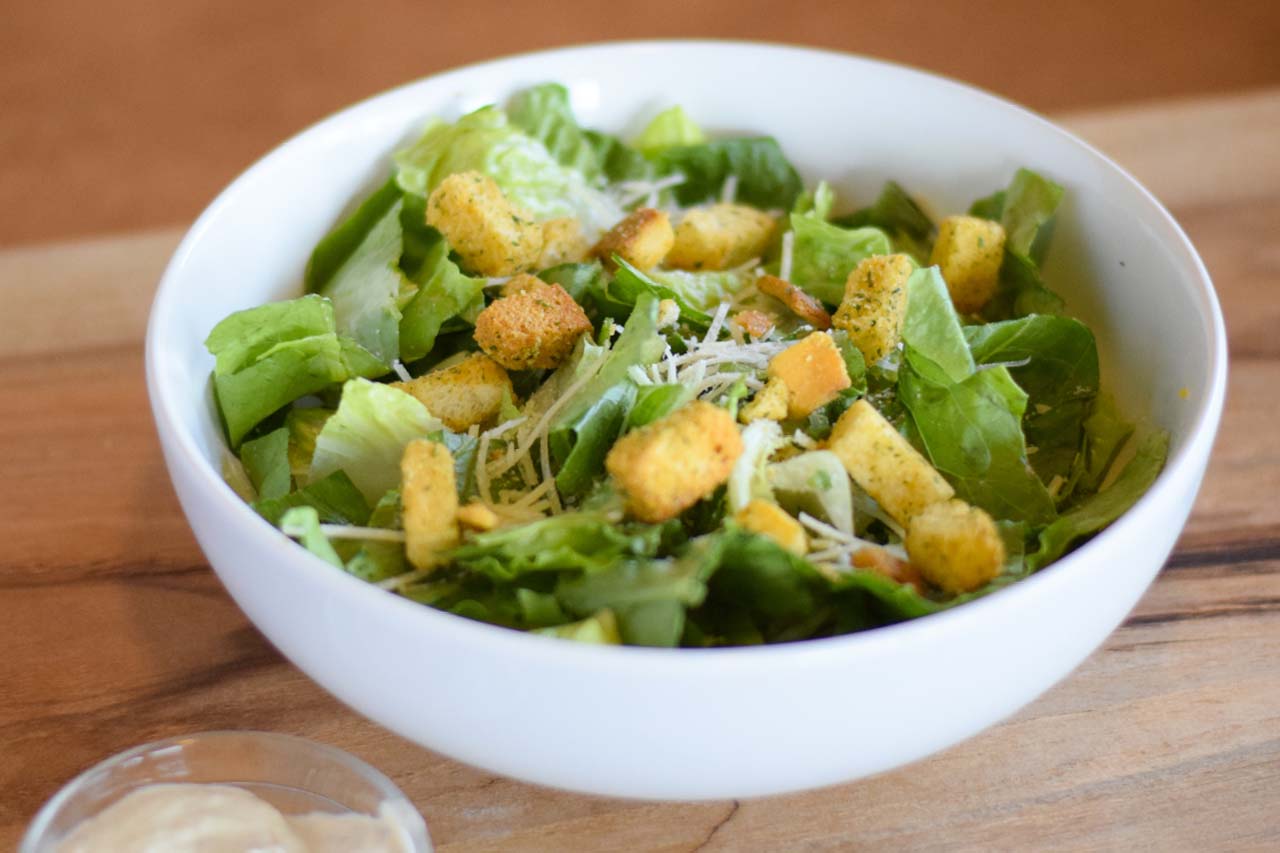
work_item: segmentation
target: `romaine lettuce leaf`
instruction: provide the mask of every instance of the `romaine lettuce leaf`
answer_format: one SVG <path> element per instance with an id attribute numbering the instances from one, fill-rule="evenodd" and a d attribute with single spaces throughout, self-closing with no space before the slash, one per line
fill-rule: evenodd
<path id="1" fill-rule="evenodd" d="M 1096 398 L 1090 414 L 1085 420 L 1083 425 L 1085 434 L 1083 452 L 1080 459 L 1081 470 L 1075 486 L 1077 491 L 1085 494 L 1095 492 L 1101 485 L 1120 450 L 1134 432 L 1134 424 L 1125 419 L 1110 394 L 1102 394 Z"/>
<path id="2" fill-rule="evenodd" d="M 873 205 L 834 220 L 835 224 L 848 228 L 856 228 L 872 226 L 880 229 L 889 235 L 895 251 L 909 253 L 920 265 L 928 262 L 936 229 L 931 219 L 900 185 L 893 181 L 887 181 Z"/>
<path id="3" fill-rule="evenodd" d="M 605 609 L 580 621 L 576 622 L 535 629 L 531 633 L 596 644 L 619 645 L 622 641 L 616 617 L 611 610 Z"/>
<path id="4" fill-rule="evenodd" d="M 369 504 L 348 476 L 342 471 L 336 471 L 288 494 L 274 499 L 257 500 L 252 505 L 253 509 L 274 525 L 278 525 L 285 512 L 294 507 L 309 506 L 317 510 L 321 520 L 327 523 L 362 525 L 368 520 L 370 513 Z"/>
<path id="5" fill-rule="evenodd" d="M 403 309 L 403 315 L 399 324 L 399 356 L 403 362 L 416 361 L 430 353 L 443 326 L 449 321 L 462 315 L 476 313 L 483 304 L 483 291 L 485 279 L 466 276 L 449 257 L 449 244 L 442 239 L 427 250 L 420 268 L 418 289 Z"/>
<path id="6" fill-rule="evenodd" d="M 655 165 L 641 153 L 612 135 L 593 130 L 588 130 L 584 132 L 588 141 L 595 149 L 605 177 L 610 182 L 653 179 L 655 171 Z"/>
<path id="7" fill-rule="evenodd" d="M 660 299 L 672 299 L 680 307 L 680 320 L 695 329 L 704 330 L 710 326 L 711 317 L 681 291 L 660 282 L 634 267 L 619 256 L 615 254 L 613 258 L 618 268 L 604 296 L 605 304 L 600 307 L 610 313 L 609 306 L 635 306 L 642 298 L 651 297 L 655 306 Z"/>
<path id="8" fill-rule="evenodd" d="M 795 234 L 793 252 L 792 282 L 827 305 L 838 305 L 843 298 L 846 281 L 850 273 L 865 257 L 891 252 L 891 245 L 885 233 L 873 227 L 844 229 L 811 215 L 791 216 L 791 227 Z"/>
<path id="9" fill-rule="evenodd" d="M 561 165 L 575 170 L 589 179 L 597 178 L 603 171 L 599 153 L 579 125 L 571 107 L 568 90 L 562 84 L 546 83 L 520 91 L 511 98 L 507 108 L 511 122 L 533 138 L 542 143 Z"/>
<path id="10" fill-rule="evenodd" d="M 402 197 L 394 176 L 377 190 L 364 200 L 354 212 L 337 226 L 318 243 L 309 258 L 304 277 L 305 288 L 308 293 L 318 292 L 349 259 L 366 239 L 369 233 Z"/>
<path id="11" fill-rule="evenodd" d="M 924 370 L 917 369 L 921 358 L 909 350 L 899 373 L 899 393 L 933 465 L 947 478 L 961 498 L 988 511 L 997 519 L 1023 520 L 1036 524 L 1048 523 L 1056 516 L 1053 499 L 1028 463 L 1021 423 L 1028 397 L 1002 366 L 979 371 L 959 382 L 949 382 L 936 365 Z"/>
<path id="12" fill-rule="evenodd" d="M 643 386 L 638 389 L 635 402 L 628 415 L 626 426 L 627 431 L 649 424 L 671 413 L 692 399 L 692 391 L 683 384 L 660 384 Z"/>
<path id="13" fill-rule="evenodd" d="M 827 450 L 812 450 L 770 465 L 767 470 L 768 478 L 774 494 L 780 505 L 794 514 L 804 512 L 828 523 L 842 532 L 854 535 L 854 508 L 849 476 L 838 456 Z"/>
<path id="14" fill-rule="evenodd" d="M 683 628 L 685 607 L 699 605 L 707 591 L 700 574 L 703 567 L 696 557 L 673 559 L 623 559 L 601 571 L 561 579 L 556 586 L 555 595 L 569 612 L 580 614 L 609 609 L 615 613 L 623 642 L 633 645 L 671 647 L 678 644 Z"/>
<path id="15" fill-rule="evenodd" d="M 284 422 L 289 434 L 288 449 L 288 459 L 290 472 L 295 482 L 300 486 L 305 485 L 309 477 L 312 457 L 314 453 L 316 438 L 324 424 L 333 413 L 331 409 L 317 408 L 294 408 L 289 411 Z"/>
<path id="16" fill-rule="evenodd" d="M 678 295 L 678 304 L 687 304 L 703 312 L 714 311 L 722 302 L 731 300 L 754 276 L 746 272 L 720 271 L 696 272 L 680 270 L 655 270 L 646 273 L 650 280 Z"/>
<path id="17" fill-rule="evenodd" d="M 820 181 L 812 191 L 805 190 L 796 200 L 790 213 L 794 216 L 805 215 L 825 221 L 830 219 L 831 211 L 835 203 L 835 193 L 826 181 Z M 851 227 L 842 222 L 835 222 L 842 227 Z"/>
<path id="18" fill-rule="evenodd" d="M 707 138 L 701 129 L 685 112 L 681 106 L 677 105 L 664 110 L 654 117 L 634 141 L 634 146 L 647 156 L 654 156 L 670 148 L 701 145 L 707 142 Z"/>
<path id="19" fill-rule="evenodd" d="M 398 202 L 386 211 L 321 288 L 320 293 L 332 301 L 337 331 L 365 349 L 388 371 L 392 361 L 399 356 L 399 327 L 401 315 L 398 305 L 398 298 L 405 279 L 398 266 L 403 244 L 403 232 L 400 220 L 400 206 Z"/>
<path id="20" fill-rule="evenodd" d="M 775 420 L 759 419 L 746 426 L 741 435 L 743 448 L 732 468 L 727 483 L 728 512 L 735 513 L 740 511 L 752 500 L 758 498 L 769 500 L 773 497 L 768 472 L 768 459 L 784 442 L 781 428 Z"/>
<path id="21" fill-rule="evenodd" d="M 289 429 L 282 427 L 265 435 L 242 444 L 240 450 L 240 459 L 260 499 L 274 499 L 287 494 L 291 488 L 291 475 L 288 456 Z"/>
<path id="22" fill-rule="evenodd" d="M 927 359 L 926 363 L 916 362 L 917 366 L 926 369 L 936 365 L 951 382 L 960 382 L 975 371 L 974 359 L 938 267 L 932 266 L 914 271 L 907 282 L 908 293 L 907 310 L 903 321 L 902 336 L 904 344 Z"/>
<path id="23" fill-rule="evenodd" d="M 345 471 L 369 502 L 373 503 L 400 484 L 400 461 L 405 447 L 411 440 L 430 437 L 443 431 L 443 425 L 416 398 L 391 386 L 355 378 L 344 385 L 339 406 L 318 434 L 310 474 L 312 481 L 338 470 Z"/>
<path id="24" fill-rule="evenodd" d="M 290 402 L 356 375 L 378 375 L 382 371 L 359 346 L 348 345 L 335 333 L 333 309 L 329 300 L 313 294 L 296 299 L 269 304 L 234 313 L 214 327 L 205 342 L 206 347 L 215 357 L 214 390 L 231 446 L 235 448 L 255 425 Z"/>
<path id="25" fill-rule="evenodd" d="M 374 583 L 403 574 L 409 570 L 404 546 L 400 543 L 374 540 L 340 540 L 334 547 L 344 559 L 344 567 L 347 572 L 363 580 Z M 392 490 L 382 497 L 374 508 L 365 526 L 374 528 L 397 529 L 402 528 L 399 490 Z"/>
<path id="26" fill-rule="evenodd" d="M 1042 480 L 1068 476 L 1083 441 L 1083 422 L 1100 385 L 1097 350 L 1093 334 L 1083 323 L 1068 317 L 1032 315 L 1021 319 L 966 327 L 963 332 L 978 363 L 1028 362 L 1009 366 L 1009 373 L 1029 397 L 1023 428 L 1028 445 L 1037 448 L 1029 459 Z"/>
<path id="27" fill-rule="evenodd" d="M 1016 173 L 1004 194 L 1000 220 L 1006 232 L 1006 248 L 1014 254 L 1031 259 L 1038 265 L 1042 262 L 1052 225 L 1053 216 L 1064 195 L 1064 188 L 1051 180 L 1029 169 L 1021 168 Z"/>
<path id="28" fill-rule="evenodd" d="M 623 211 L 606 195 L 593 186 L 584 174 L 559 163 L 542 143 L 520 130 L 501 109 L 490 105 L 466 115 L 453 124 L 438 122 L 429 125 L 418 140 L 395 154 L 398 186 L 405 192 L 425 198 L 445 178 L 451 174 L 475 170 L 488 175 L 498 184 L 508 199 L 539 219 L 568 216 L 578 217 L 588 227 L 598 230 L 609 228 L 623 217 Z"/>
<path id="29" fill-rule="evenodd" d="M 1163 469 L 1168 452 L 1170 440 L 1168 432 L 1159 431 L 1149 434 L 1138 444 L 1136 453 L 1116 479 L 1106 488 L 1072 508 L 1043 530 L 1039 536 L 1039 548 L 1028 557 L 1028 565 L 1034 571 L 1059 558 L 1078 539 L 1102 529 L 1117 519 L 1144 495 Z"/>
<path id="30" fill-rule="evenodd" d="M 682 173 L 685 181 L 674 189 L 679 204 L 688 206 L 719 198 L 726 180 L 731 175 L 737 178 L 736 200 L 763 209 L 790 210 L 803 188 L 799 174 L 786 158 L 775 140 L 768 137 L 723 140 L 696 145 L 678 146 L 664 149 L 654 157 L 659 175 Z"/>

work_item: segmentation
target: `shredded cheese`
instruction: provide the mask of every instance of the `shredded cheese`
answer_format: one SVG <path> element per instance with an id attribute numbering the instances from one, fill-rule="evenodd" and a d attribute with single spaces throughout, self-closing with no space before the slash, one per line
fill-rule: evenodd
<path id="1" fill-rule="evenodd" d="M 793 230 L 789 230 L 782 236 L 781 247 L 781 255 L 779 265 L 779 273 L 778 277 L 789 282 L 792 276 L 795 233 Z"/>

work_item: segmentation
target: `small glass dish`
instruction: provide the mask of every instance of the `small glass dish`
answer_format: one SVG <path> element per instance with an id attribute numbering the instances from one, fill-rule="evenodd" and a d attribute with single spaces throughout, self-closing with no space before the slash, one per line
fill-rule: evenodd
<path id="1" fill-rule="evenodd" d="M 311 813 L 358 814 L 392 819 L 403 831 L 403 839 L 413 853 L 429 853 L 432 849 L 425 822 L 403 793 L 383 773 L 340 749 L 298 737 L 254 731 L 213 731 L 151 742 L 112 756 L 75 777 L 43 806 L 30 825 L 17 853 L 51 853 L 77 825 L 96 815 L 132 791 L 146 785 L 160 783 L 212 783 L 232 785 L 252 792 L 288 816 Z"/>

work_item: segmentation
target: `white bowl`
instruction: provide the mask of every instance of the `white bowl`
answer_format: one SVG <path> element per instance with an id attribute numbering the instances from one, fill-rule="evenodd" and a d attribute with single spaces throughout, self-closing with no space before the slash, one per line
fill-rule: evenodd
<path id="1" fill-rule="evenodd" d="M 244 612 L 291 661 L 351 707 L 421 745 L 490 771 L 576 791 L 630 797 L 700 799 L 774 794 L 850 780 L 905 764 L 956 743 L 1018 710 L 1077 666 L 1123 619 L 1161 568 L 1191 508 L 1220 418 L 1226 378 L 1225 331 L 1209 276 L 1180 227 L 1151 195 L 1109 159 L 1045 120 L 985 93 L 923 73 L 857 57 L 806 49 L 726 42 L 641 42 L 562 49 L 493 61 L 428 78 L 351 107 L 289 140 L 242 175 L 204 212 L 178 249 L 160 284 L 147 332 L 147 381 L 166 460 L 184 510 L 208 559 Z M 293 544 L 236 497 L 219 476 L 220 435 L 208 390 L 212 360 L 201 345 L 210 328 L 229 312 L 297 294 L 309 250 L 360 194 L 385 179 L 391 151 L 432 115 L 451 116 L 549 79 L 567 84 L 583 124 L 629 132 L 660 108 L 678 102 L 711 131 L 772 133 L 808 179 L 831 179 L 845 201 L 872 199 L 884 180 L 893 177 L 946 213 L 1007 182 L 1022 164 L 1046 172 L 1068 189 L 1045 275 L 1098 334 L 1106 386 L 1128 410 L 1172 431 L 1170 462 L 1148 494 L 1112 527 L 1060 562 L 1010 588 L 951 611 L 863 634 L 769 647 L 710 650 L 662 650 L 581 645 L 480 624 L 403 600 L 334 569 Z"/>

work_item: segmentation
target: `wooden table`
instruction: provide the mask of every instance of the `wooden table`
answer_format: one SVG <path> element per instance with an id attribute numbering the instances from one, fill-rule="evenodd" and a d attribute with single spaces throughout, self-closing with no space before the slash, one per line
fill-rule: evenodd
<path id="1" fill-rule="evenodd" d="M 1218 284 L 1231 334 L 1231 383 L 1219 443 L 1197 507 L 1172 560 L 1126 624 L 1070 678 L 1009 721 L 937 757 L 874 779 L 811 793 L 759 801 L 682 804 L 635 803 L 563 794 L 491 776 L 415 747 L 342 707 L 279 656 L 236 609 L 204 562 L 171 492 L 157 446 L 143 385 L 142 328 L 152 289 L 180 231 L 169 230 L 0 252 L 0 589 L 0 620 L 6 639 L 0 674 L 0 847 L 11 847 L 38 806 L 71 776 L 102 757 L 145 740 L 210 728 L 261 728 L 304 735 L 346 748 L 385 770 L 421 808 L 440 850 L 691 850 L 1049 848 L 1280 849 L 1280 429 L 1280 119 L 1280 89 L 1261 93 L 1064 117 L 1066 123 L 1126 164 L 1171 206 L 1201 251 Z"/>

